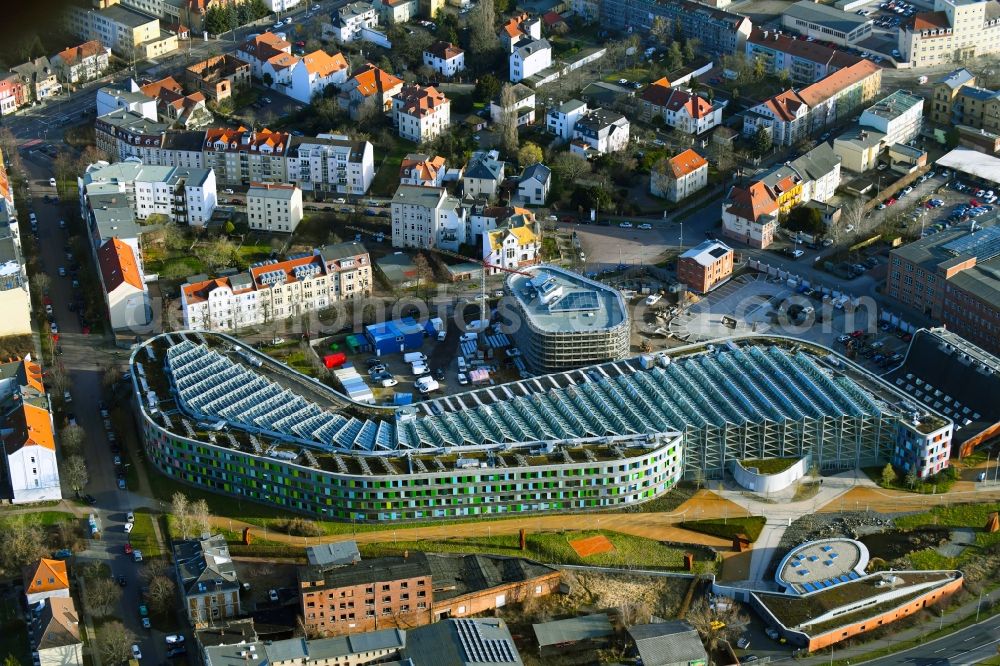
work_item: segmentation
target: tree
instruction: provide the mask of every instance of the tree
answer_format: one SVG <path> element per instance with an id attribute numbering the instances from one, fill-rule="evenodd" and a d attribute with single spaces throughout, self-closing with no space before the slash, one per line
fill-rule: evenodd
<path id="1" fill-rule="evenodd" d="M 864 202 L 858 198 L 852 198 L 842 206 L 839 224 L 840 227 L 845 228 L 852 225 L 856 230 L 860 230 L 865 218 L 865 209 Z"/>
<path id="2" fill-rule="evenodd" d="M 567 186 L 574 184 L 580 178 L 591 171 L 591 165 L 584 157 L 570 152 L 559 152 L 551 163 L 551 167 L 554 173 L 563 184 Z"/>
<path id="3" fill-rule="evenodd" d="M 907 485 L 911 490 L 915 488 L 919 482 L 919 478 L 916 471 L 915 467 L 911 467 L 907 473 L 905 479 Z"/>
<path id="4" fill-rule="evenodd" d="M 470 32 L 469 48 L 473 56 L 480 57 L 489 55 L 498 46 L 498 39 L 496 31 L 496 14 L 494 0 L 481 0 L 469 14 L 468 21 Z"/>
<path id="5" fill-rule="evenodd" d="M 113 664 L 118 664 L 129 661 L 132 657 L 131 647 L 137 640 L 136 636 L 119 621 L 114 621 L 104 624 L 98 632 L 97 641 L 103 661 Z"/>
<path id="6" fill-rule="evenodd" d="M 500 94 L 501 83 L 495 75 L 488 73 L 479 78 L 475 85 L 474 95 L 476 100 L 482 102 L 488 102 L 496 98 Z"/>
<path id="7" fill-rule="evenodd" d="M 887 463 L 882 471 L 881 476 L 882 485 L 887 488 L 891 487 L 896 483 L 898 476 L 891 463 Z"/>
<path id="8" fill-rule="evenodd" d="M 821 211 L 817 208 L 806 205 L 801 205 L 792 209 L 788 214 L 784 225 L 788 230 L 816 235 L 820 234 L 824 229 Z"/>
<path id="9" fill-rule="evenodd" d="M 666 60 L 666 67 L 668 71 L 673 72 L 683 67 L 684 63 L 683 54 L 679 43 L 675 41 L 671 45 L 668 50 Z"/>
<path id="10" fill-rule="evenodd" d="M 655 38 L 656 42 L 661 45 L 665 45 L 670 41 L 672 34 L 672 21 L 668 20 L 661 16 L 656 16 L 653 21 L 650 31 L 651 36 Z"/>
<path id="11" fill-rule="evenodd" d="M 426 297 L 426 285 L 433 281 L 433 272 L 427 258 L 423 252 L 417 252 L 412 259 L 417 274 L 418 288 L 423 288 L 424 297 Z"/>
<path id="12" fill-rule="evenodd" d="M 206 500 L 200 499 L 191 503 L 189 507 L 191 524 L 191 528 L 195 536 L 199 536 L 208 533 L 211 528 L 211 515 Z"/>
<path id="13" fill-rule="evenodd" d="M 223 231 L 227 234 L 232 234 L 235 230 L 235 226 L 231 220 L 227 220 L 223 226 Z"/>
<path id="14" fill-rule="evenodd" d="M 48 371 L 48 379 L 54 389 L 60 394 L 64 392 L 69 386 L 69 379 L 64 369 L 61 365 L 52 365 Z"/>
<path id="15" fill-rule="evenodd" d="M 183 493 L 175 492 L 171 499 L 171 514 L 173 517 L 174 528 L 180 535 L 182 539 L 188 539 L 191 531 L 191 511 L 190 504 L 187 498 Z"/>
<path id="16" fill-rule="evenodd" d="M 61 474 L 63 479 L 75 493 L 79 493 L 82 488 L 86 486 L 89 481 L 89 474 L 86 462 L 82 456 L 74 455 L 64 459 Z"/>
<path id="17" fill-rule="evenodd" d="M 384 117 L 384 112 L 377 95 L 371 95 L 363 100 L 357 108 L 358 124 L 363 127 L 369 127 L 378 123 Z"/>
<path id="18" fill-rule="evenodd" d="M 176 594 L 176 585 L 172 577 L 164 574 L 158 574 L 149 578 L 147 585 L 148 591 L 146 595 L 151 610 L 154 614 L 161 615 L 168 613 L 173 608 Z"/>
<path id="19" fill-rule="evenodd" d="M 101 366 L 102 383 L 106 388 L 110 388 L 116 385 L 121 380 L 122 374 L 121 366 L 111 362 L 107 362 Z"/>
<path id="20" fill-rule="evenodd" d="M 753 149 L 756 155 L 762 156 L 770 151 L 772 147 L 772 141 L 770 133 L 764 126 L 759 126 L 753 136 L 752 143 Z"/>
<path id="21" fill-rule="evenodd" d="M 183 230 L 179 225 L 165 225 L 156 232 L 159 239 L 168 250 L 176 251 L 185 247 L 188 243 Z"/>
<path id="22" fill-rule="evenodd" d="M 579 187 L 574 190 L 572 198 L 572 203 L 576 208 L 585 212 L 592 210 L 608 212 L 612 207 L 613 203 L 610 195 L 605 188 L 596 186 L 590 187 Z"/>
<path id="23" fill-rule="evenodd" d="M 46 549 L 44 543 L 44 535 L 36 519 L 26 515 L 16 516 L 5 522 L 4 528 L 0 533 L 0 572 L 4 572 L 9 575 L 19 574 L 22 568 L 41 557 L 46 556 Z"/>
<path id="24" fill-rule="evenodd" d="M 3 666 L 21 666 L 21 665 L 17 658 L 13 654 L 9 654 L 4 658 Z"/>
<path id="25" fill-rule="evenodd" d="M 214 270 L 230 265 L 232 262 L 235 251 L 235 247 L 233 243 L 225 238 L 219 237 L 200 248 L 200 253 L 203 260 Z"/>
<path id="26" fill-rule="evenodd" d="M 31 275 L 31 284 L 36 287 L 40 293 L 44 293 L 48 291 L 51 285 L 51 279 L 46 273 L 38 272 Z"/>
<path id="27" fill-rule="evenodd" d="M 695 50 L 696 39 L 689 39 L 684 41 L 683 51 L 682 51 L 684 62 L 687 64 L 691 63 L 696 57 Z"/>
<path id="28" fill-rule="evenodd" d="M 501 88 L 500 101 L 501 113 L 497 131 L 501 146 L 508 156 L 516 155 L 518 148 L 518 112 L 516 95 L 512 84 L 507 83 Z"/>
<path id="29" fill-rule="evenodd" d="M 218 35 L 237 27 L 239 17 L 233 4 L 225 4 L 227 5 L 215 6 L 210 8 L 206 11 L 203 24 L 206 31 L 214 35 Z"/>
<path id="30" fill-rule="evenodd" d="M 86 582 L 86 603 L 89 610 L 95 617 L 106 617 L 114 614 L 118 603 L 122 595 L 121 589 L 114 579 L 109 577 L 100 577 Z"/>
<path id="31" fill-rule="evenodd" d="M 740 606 L 733 600 L 716 604 L 715 611 L 711 608 L 705 598 L 701 597 L 691 607 L 685 619 L 697 630 L 708 652 L 713 654 L 722 640 L 733 642 L 741 635 L 749 621 L 749 617 L 742 611 Z"/>
<path id="32" fill-rule="evenodd" d="M 518 164 L 523 168 L 543 161 L 543 152 L 539 146 L 531 142 L 526 142 L 520 149 L 517 154 Z"/>
<path id="33" fill-rule="evenodd" d="M 262 76 L 262 80 L 263 84 L 267 87 L 271 87 L 274 82 L 273 76 L 269 72 L 265 72 Z"/>

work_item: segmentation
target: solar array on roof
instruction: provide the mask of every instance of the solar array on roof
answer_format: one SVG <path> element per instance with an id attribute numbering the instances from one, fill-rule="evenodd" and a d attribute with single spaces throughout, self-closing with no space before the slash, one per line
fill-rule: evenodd
<path id="1" fill-rule="evenodd" d="M 487 639 L 481 633 L 478 625 L 474 620 L 468 619 L 453 619 L 467 663 L 515 663 L 519 660 L 510 642 L 500 639 Z"/>
<path id="2" fill-rule="evenodd" d="M 559 298 L 549 305 L 549 310 L 561 312 L 582 311 L 597 310 L 599 303 L 598 295 L 593 291 L 573 291 L 566 294 Z"/>
<path id="3" fill-rule="evenodd" d="M 1000 225 L 980 229 L 974 232 L 965 235 L 942 245 L 943 248 L 957 255 L 974 255 L 980 263 L 1000 255 Z"/>

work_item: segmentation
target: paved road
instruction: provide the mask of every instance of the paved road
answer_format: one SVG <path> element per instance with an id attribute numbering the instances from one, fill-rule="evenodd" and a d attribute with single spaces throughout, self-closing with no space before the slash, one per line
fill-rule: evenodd
<path id="1" fill-rule="evenodd" d="M 873 666 L 969 666 L 997 656 L 1000 643 L 1000 615 L 976 625 L 971 626 L 932 642 L 883 658 L 863 663 Z"/>

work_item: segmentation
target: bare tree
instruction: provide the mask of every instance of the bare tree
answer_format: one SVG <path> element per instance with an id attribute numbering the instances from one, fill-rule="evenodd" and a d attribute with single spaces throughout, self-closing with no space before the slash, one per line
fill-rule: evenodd
<path id="1" fill-rule="evenodd" d="M 209 532 L 211 528 L 211 514 L 206 500 L 200 499 L 190 504 L 190 510 L 191 528 L 196 537 Z"/>
<path id="2" fill-rule="evenodd" d="M 85 598 L 88 609 L 95 617 L 106 617 L 114 614 L 118 603 L 122 595 L 121 588 L 111 577 L 101 577 L 87 582 Z"/>
<path id="3" fill-rule="evenodd" d="M 10 575 L 20 574 L 21 568 L 46 555 L 43 533 L 36 519 L 29 516 L 16 516 L 5 522 L 4 528 L 0 533 L 0 570 Z"/>
<path id="4" fill-rule="evenodd" d="M 120 381 L 122 377 L 121 367 L 114 363 L 105 363 L 101 367 L 102 384 L 106 387 L 112 387 Z"/>
<path id="5" fill-rule="evenodd" d="M 86 438 L 86 433 L 84 429 L 77 425 L 69 425 L 60 431 L 60 443 L 62 447 L 64 456 L 71 457 L 79 455 L 82 451 Z"/>
<path id="6" fill-rule="evenodd" d="M 859 198 L 853 198 L 842 206 L 840 218 L 840 226 L 843 230 L 852 225 L 856 229 L 860 229 L 862 223 L 865 215 L 864 204 Z"/>
<path id="7" fill-rule="evenodd" d="M 647 601 L 640 599 L 634 599 L 622 603 L 619 607 L 619 611 L 623 625 L 628 627 L 640 624 L 646 624 L 650 622 L 652 616 L 652 612 Z"/>
<path id="8" fill-rule="evenodd" d="M 496 14 L 494 0 L 481 0 L 470 13 L 468 23 L 470 30 L 470 49 L 474 56 L 486 56 L 497 47 L 498 39 L 496 31 Z"/>
<path id="9" fill-rule="evenodd" d="M 586 174 L 590 173 L 591 167 L 588 161 L 583 156 L 568 152 L 559 152 L 552 161 L 552 169 L 561 180 L 564 185 L 568 187 L 573 185 L 577 180 Z"/>
<path id="10" fill-rule="evenodd" d="M 82 488 L 86 486 L 89 481 L 89 472 L 84 458 L 78 455 L 75 455 L 65 458 L 62 467 L 61 476 L 69 486 L 75 493 L 79 493 Z"/>
<path id="11" fill-rule="evenodd" d="M 509 157 L 515 157 L 518 151 L 518 112 L 516 95 L 512 84 L 507 83 L 501 88 L 500 99 L 501 114 L 498 126 L 498 133 L 501 146 Z"/>
<path id="12" fill-rule="evenodd" d="M 38 289 L 40 293 L 45 293 L 51 287 L 51 278 L 45 273 L 41 272 L 37 272 L 31 275 L 30 283 Z"/>
<path id="13" fill-rule="evenodd" d="M 749 622 L 749 618 L 735 600 L 726 599 L 716 604 L 714 611 L 709 605 L 706 599 L 702 596 L 690 609 L 685 619 L 698 631 L 709 653 L 714 653 L 720 641 L 725 640 L 731 642 L 737 639 L 744 631 L 746 626 Z"/>
<path id="14" fill-rule="evenodd" d="M 378 122 L 385 113 L 378 95 L 371 95 L 363 100 L 357 108 L 358 126 L 363 127 L 368 127 Z"/>
<path id="15" fill-rule="evenodd" d="M 168 613 L 174 606 L 176 591 L 176 585 L 173 579 L 167 575 L 160 574 L 150 578 L 147 585 L 148 589 L 146 596 L 151 608 L 152 612 L 159 615 Z"/>
<path id="16" fill-rule="evenodd" d="M 126 628 L 124 624 L 117 620 L 104 624 L 98 632 L 97 641 L 103 661 L 114 664 L 126 662 L 132 657 L 131 647 L 137 640 L 135 634 Z"/>
<path id="17" fill-rule="evenodd" d="M 175 529 L 180 535 L 182 539 L 188 539 L 192 528 L 191 508 L 187 498 L 182 492 L 175 492 L 171 500 L 171 512 Z"/>
<path id="18" fill-rule="evenodd" d="M 69 379 L 66 372 L 61 365 L 52 365 L 48 371 L 48 378 L 53 388 L 60 394 L 69 388 Z"/>

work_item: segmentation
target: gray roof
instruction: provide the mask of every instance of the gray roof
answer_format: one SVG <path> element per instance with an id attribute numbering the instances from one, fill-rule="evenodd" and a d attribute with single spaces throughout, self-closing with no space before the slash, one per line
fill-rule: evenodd
<path id="1" fill-rule="evenodd" d="M 368 254 L 368 251 L 362 243 L 350 241 L 323 246 L 318 249 L 319 253 L 325 262 L 329 262 L 361 255 Z M 354 552 L 357 553 L 357 546 L 354 544 Z M 345 544 L 354 542 L 340 542 Z M 340 544 L 327 544 L 331 546 Z"/>
<path id="2" fill-rule="evenodd" d="M 603 129 L 607 128 L 622 120 L 628 121 L 624 114 L 601 108 L 590 110 L 584 117 L 577 121 L 576 128 L 585 129 L 589 129 L 596 133 Z"/>
<path id="3" fill-rule="evenodd" d="M 900 143 L 894 143 L 889 149 L 894 152 L 908 156 L 915 159 L 923 155 L 925 151 L 915 147 Z"/>
<path id="4" fill-rule="evenodd" d="M 168 131 L 164 133 L 161 146 L 163 149 L 188 151 L 193 152 L 201 152 L 204 144 L 206 133 L 205 131 L 190 131 L 183 130 L 179 131 Z"/>
<path id="5" fill-rule="evenodd" d="M 607 637 L 613 634 L 613 629 L 607 615 L 603 613 L 598 613 L 584 616 L 532 625 L 539 647 L 543 647 Z"/>
<path id="6" fill-rule="evenodd" d="M 688 622 L 677 621 L 632 626 L 627 630 L 635 643 L 644 666 L 669 666 L 680 665 L 687 666 L 690 662 L 699 661 L 707 662 L 707 654 L 696 630 Z"/>
<path id="7" fill-rule="evenodd" d="M 477 619 L 450 619 L 407 631 L 407 643 L 404 653 L 412 662 L 413 666 L 524 666 L 510 633 L 503 621 L 495 618 Z"/>
<path id="8" fill-rule="evenodd" d="M 948 85 L 952 90 L 956 90 L 968 84 L 975 76 L 965 68 L 961 68 L 951 72 L 935 82 L 937 84 L 941 84 Z"/>
<path id="9" fill-rule="evenodd" d="M 548 182 L 551 175 L 551 170 L 545 165 L 540 163 L 536 163 L 525 168 L 520 178 L 521 182 L 533 179 L 543 183 Z"/>
<path id="10" fill-rule="evenodd" d="M 431 572 L 435 593 L 435 601 L 442 601 L 470 593 L 489 589 L 507 584 L 526 581 L 556 573 L 557 569 L 523 558 L 486 555 L 428 554 L 427 559 Z M 477 264 L 469 264 L 477 270 L 481 270 L 481 266 Z"/>
<path id="11" fill-rule="evenodd" d="M 998 92 L 984 88 L 973 86 L 963 86 L 959 92 L 959 96 L 962 97 L 974 99 L 978 101 L 986 101 L 1000 96 Z"/>
<path id="12" fill-rule="evenodd" d="M 560 113 L 567 114 L 572 113 L 582 108 L 586 108 L 586 103 L 576 99 L 572 99 L 560 105 L 556 110 Z"/>
<path id="13" fill-rule="evenodd" d="M 531 55 L 542 50 L 551 49 L 550 43 L 545 39 L 540 39 L 538 40 L 524 41 L 516 48 L 516 52 L 523 58 L 529 57 Z"/>
<path id="14" fill-rule="evenodd" d="M 871 23 L 871 19 L 837 9 L 831 6 L 823 5 L 807 0 L 801 0 L 782 10 L 783 16 L 829 27 L 841 32 L 848 33 L 867 23 Z"/>
<path id="15" fill-rule="evenodd" d="M 230 283 L 234 291 L 253 288 L 254 283 L 253 277 L 249 274 L 251 273 L 244 272 L 229 277 Z"/>
<path id="16" fill-rule="evenodd" d="M 113 5 L 105 9 L 92 11 L 97 11 L 103 16 L 113 20 L 119 23 L 133 28 L 144 25 L 150 22 L 158 19 L 120 5 Z"/>
<path id="17" fill-rule="evenodd" d="M 351 566 L 330 568 L 322 570 L 323 590 L 363 584 L 424 577 L 430 577 L 431 571 L 424 553 L 417 551 L 409 554 L 405 557 L 386 557 L 363 561 Z"/>
<path id="18" fill-rule="evenodd" d="M 218 625 L 196 631 L 198 644 L 206 648 L 216 646 L 256 642 L 257 636 L 253 618 L 241 618 L 217 621 Z"/>
<path id="19" fill-rule="evenodd" d="M 392 199 L 391 203 L 396 204 L 415 205 L 430 208 L 435 208 L 441 203 L 448 198 L 448 194 L 444 188 L 429 187 L 410 185 L 400 185 L 397 189 Z"/>
<path id="20" fill-rule="evenodd" d="M 268 657 L 271 662 L 293 661 L 305 659 L 311 652 L 307 649 L 306 640 L 302 638 L 293 638 L 291 639 L 275 641 L 266 644 L 266 652 Z"/>
<path id="21" fill-rule="evenodd" d="M 362 162 L 368 141 L 356 141 L 340 135 L 317 136 L 319 137 L 293 136 L 289 139 L 288 157 L 298 157 L 300 148 L 304 146 L 332 146 L 350 148 L 348 162 Z"/>
<path id="22" fill-rule="evenodd" d="M 312 546 L 306 548 L 307 559 L 310 565 L 328 566 L 335 565 L 344 565 L 357 563 L 361 558 L 356 541 L 351 540 Z M 326 247 L 320 252 L 326 261 L 332 260 L 325 253 Z M 336 258 L 340 258 L 344 256 L 353 256 L 357 252 L 353 252 Z M 345 243 L 339 245 L 349 245 Z"/>
<path id="23" fill-rule="evenodd" d="M 915 106 L 921 106 L 925 103 L 923 99 L 910 94 L 902 90 L 898 90 L 865 109 L 864 114 L 870 114 L 891 120 L 896 118 L 904 114 Z"/>
<path id="24" fill-rule="evenodd" d="M 233 644 L 208 647 L 204 650 L 205 666 L 268 666 L 269 662 L 265 645 L 259 641 L 245 644 Z"/>
<path id="25" fill-rule="evenodd" d="M 123 108 L 118 108 L 100 117 L 99 120 L 118 128 L 127 130 L 134 133 L 149 135 L 161 135 L 171 127 L 167 124 L 150 120 L 139 114 Z"/>
<path id="26" fill-rule="evenodd" d="M 285 200 L 290 201 L 294 196 L 298 186 L 273 186 L 251 186 L 247 192 L 247 198 L 254 197 L 266 199 Z"/>
<path id="27" fill-rule="evenodd" d="M 841 162 L 841 158 L 834 152 L 832 146 L 827 142 L 823 142 L 808 152 L 792 161 L 791 165 L 804 179 L 817 180 L 834 170 Z"/>
<path id="28" fill-rule="evenodd" d="M 702 242 L 698 245 L 684 252 L 680 257 L 691 259 L 702 265 L 709 266 L 713 264 L 720 258 L 733 251 L 732 249 L 723 242 L 709 239 Z"/>
<path id="29" fill-rule="evenodd" d="M 550 332 L 562 331 L 566 332 L 597 331 L 620 325 L 628 316 L 626 304 L 619 291 L 566 269 L 548 265 L 525 267 L 521 273 L 508 274 L 506 284 L 525 316 L 540 330 Z M 581 312 L 587 312 L 587 319 L 578 318 Z"/>
<path id="30" fill-rule="evenodd" d="M 92 215 L 101 241 L 114 237 L 121 238 L 137 238 L 141 231 L 133 211 L 124 194 L 114 194 L 89 195 L 89 199 Z"/>
<path id="31" fill-rule="evenodd" d="M 868 148 L 880 144 L 886 135 L 874 129 L 857 127 L 853 127 L 835 138 L 834 146 L 838 142 L 842 142 L 856 145 L 862 148 Z"/>
<path id="32" fill-rule="evenodd" d="M 10 68 L 15 72 L 28 79 L 33 83 L 50 77 L 55 75 L 55 71 L 47 57 L 43 56 Z"/>
<path id="33" fill-rule="evenodd" d="M 477 151 L 472 157 L 468 165 L 465 170 L 464 178 L 471 178 L 500 181 L 503 177 L 504 162 L 495 159 L 485 152 L 481 151 Z"/>
<path id="34" fill-rule="evenodd" d="M 514 95 L 515 102 L 518 103 L 536 94 L 536 91 L 530 87 L 520 83 L 515 83 L 512 88 L 512 92 Z M 499 98 L 493 100 L 498 106 L 500 105 Z"/>
<path id="35" fill-rule="evenodd" d="M 238 589 L 239 582 L 235 566 L 229 552 L 225 538 L 221 535 L 215 535 L 205 539 L 191 539 L 174 543 L 173 552 L 176 570 L 181 588 L 186 596 L 198 595 L 217 590 L 227 590 Z"/>

